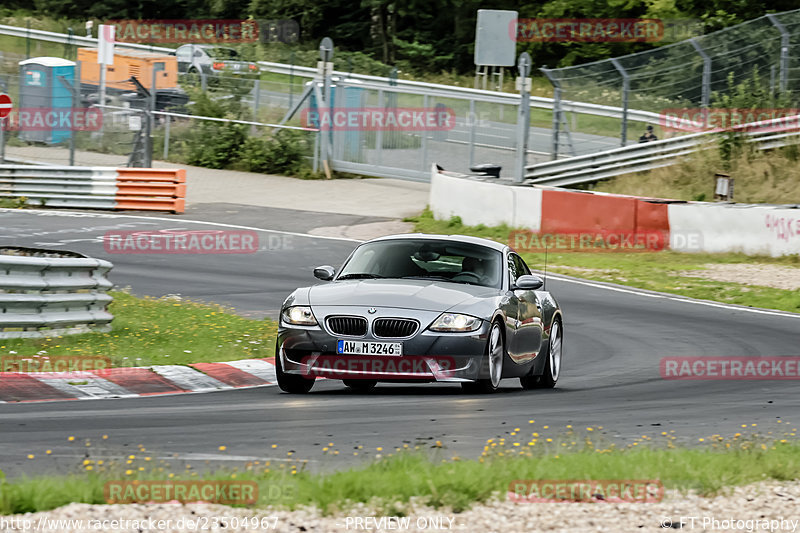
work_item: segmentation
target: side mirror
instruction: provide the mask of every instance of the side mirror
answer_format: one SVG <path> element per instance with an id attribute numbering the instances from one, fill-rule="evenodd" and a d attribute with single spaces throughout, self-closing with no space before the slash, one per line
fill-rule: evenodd
<path id="1" fill-rule="evenodd" d="M 521 275 L 516 281 L 513 287 L 514 289 L 525 290 L 536 290 L 542 287 L 544 283 L 542 279 L 538 276 L 534 275 Z"/>
<path id="2" fill-rule="evenodd" d="M 314 276 L 319 279 L 325 281 L 330 281 L 335 275 L 336 271 L 332 266 L 324 265 L 315 268 L 313 272 Z"/>

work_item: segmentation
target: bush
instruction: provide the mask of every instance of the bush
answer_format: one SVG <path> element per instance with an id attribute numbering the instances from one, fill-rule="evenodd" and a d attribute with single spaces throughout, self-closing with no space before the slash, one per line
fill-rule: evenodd
<path id="1" fill-rule="evenodd" d="M 188 164 L 216 169 L 228 168 L 236 160 L 243 145 L 247 140 L 246 126 L 242 124 L 201 121 L 196 130 L 192 132 L 187 142 L 188 156 Z"/>
<path id="2" fill-rule="evenodd" d="M 280 130 L 271 137 L 267 138 L 259 137 L 248 137 L 242 145 L 237 166 L 247 171 L 274 174 L 281 174 L 294 175 L 300 173 L 303 166 L 303 157 L 306 150 L 302 139 L 298 133 L 290 130 Z"/>

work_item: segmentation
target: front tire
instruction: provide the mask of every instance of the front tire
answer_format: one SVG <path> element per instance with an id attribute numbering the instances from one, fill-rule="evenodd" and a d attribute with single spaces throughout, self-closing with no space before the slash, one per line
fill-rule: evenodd
<path id="1" fill-rule="evenodd" d="M 463 392 L 474 393 L 491 393 L 497 391 L 502 377 L 505 352 L 502 329 L 500 323 L 494 322 L 490 330 L 487 345 L 487 355 L 486 360 L 488 364 L 488 378 L 483 379 L 479 379 L 473 382 L 463 382 L 462 385 Z"/>
<path id="2" fill-rule="evenodd" d="M 562 356 L 563 336 L 560 318 L 556 318 L 551 327 L 550 336 L 545 357 L 545 367 L 541 376 L 529 376 L 521 377 L 520 380 L 522 387 L 527 390 L 533 389 L 554 388 L 556 384 L 560 374 Z"/>
<path id="3" fill-rule="evenodd" d="M 292 394 L 306 394 L 311 390 L 315 382 L 315 377 L 307 378 L 305 376 L 288 374 L 284 373 L 282 368 L 280 355 L 276 353 L 275 362 L 275 366 L 277 381 L 280 389 L 285 392 Z"/>

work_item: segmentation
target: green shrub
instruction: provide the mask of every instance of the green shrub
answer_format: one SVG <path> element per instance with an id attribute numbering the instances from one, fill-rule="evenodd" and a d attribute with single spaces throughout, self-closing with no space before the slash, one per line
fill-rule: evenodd
<path id="1" fill-rule="evenodd" d="M 244 142 L 240 150 L 238 167 L 248 171 L 273 174 L 285 174 L 292 175 L 300 173 L 303 166 L 303 157 L 305 153 L 305 147 L 302 137 L 296 132 L 289 130 L 280 130 L 270 137 L 248 137 Z"/>

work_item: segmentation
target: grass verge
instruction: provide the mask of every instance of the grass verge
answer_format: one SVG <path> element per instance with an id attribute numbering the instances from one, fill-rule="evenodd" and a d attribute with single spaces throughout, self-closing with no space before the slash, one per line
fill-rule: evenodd
<path id="1" fill-rule="evenodd" d="M 685 275 L 686 271 L 702 271 L 715 264 L 780 265 L 797 268 L 800 264 L 800 256 L 770 257 L 754 257 L 738 254 L 679 253 L 670 251 L 635 253 L 592 253 L 567 251 L 547 253 L 548 271 L 599 281 L 616 283 L 644 289 L 721 302 L 795 312 L 800 312 L 800 291 L 704 279 Z M 416 232 L 473 235 L 508 243 L 512 228 L 505 226 L 490 227 L 482 226 L 465 226 L 457 216 L 447 221 L 435 220 L 431 211 L 427 210 L 420 215 L 405 220 L 415 223 Z M 541 270 L 544 265 L 544 254 L 520 252 L 531 268 Z"/>
<path id="2" fill-rule="evenodd" d="M 447 455 L 446 449 L 438 448 L 428 451 L 401 451 L 350 469 L 321 473 L 307 472 L 303 462 L 248 462 L 243 468 L 202 472 L 183 470 L 177 474 L 171 473 L 171 465 L 163 461 L 154 461 L 142 450 L 117 462 L 97 460 L 89 455 L 73 473 L 61 476 L 27 477 L 4 481 L 0 472 L 0 515 L 50 510 L 72 502 L 104 504 L 103 487 L 107 481 L 132 480 L 148 481 L 223 480 L 255 481 L 260 488 L 256 507 L 276 505 L 292 508 L 311 504 L 329 514 L 346 509 L 354 503 L 365 502 L 387 513 L 402 514 L 406 503 L 412 500 L 436 507 L 448 507 L 459 513 L 474 503 L 504 496 L 513 480 L 598 480 L 602 479 L 661 480 L 666 489 L 693 490 L 705 495 L 713 495 L 729 487 L 767 480 L 792 480 L 800 478 L 800 445 L 785 440 L 775 441 L 737 435 L 727 439 L 718 436 L 703 447 L 691 449 L 673 446 L 667 436 L 664 443 L 620 449 L 609 448 L 592 441 L 588 434 L 571 431 L 550 443 L 542 442 L 537 449 L 535 440 L 519 447 L 490 439 L 481 458 L 477 460 L 442 459 Z"/>
<path id="3" fill-rule="evenodd" d="M 239 317 L 220 305 L 200 303 L 174 297 L 155 298 L 149 297 L 139 298 L 125 292 L 112 292 L 114 299 L 108 310 L 115 316 L 109 333 L 90 333 L 38 339 L 4 339 L 0 341 L 0 353 L 18 356 L 54 355 L 65 356 L 102 356 L 110 358 L 113 366 L 147 366 L 157 364 L 182 364 L 273 357 L 277 324 L 270 319 L 256 320 Z"/>

